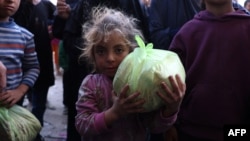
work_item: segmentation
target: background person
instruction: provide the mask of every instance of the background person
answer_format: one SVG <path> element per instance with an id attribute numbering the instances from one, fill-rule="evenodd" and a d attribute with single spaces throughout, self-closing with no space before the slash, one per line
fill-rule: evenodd
<path id="1" fill-rule="evenodd" d="M 0 62 L 2 70 L 6 69 L 6 75 L 1 70 L 3 77 L 7 77 L 7 82 L 6 87 L 2 88 L 1 87 L 2 91 L 0 95 L 0 100 L 1 106 L 11 107 L 15 104 L 22 105 L 22 103 L 24 96 L 30 88 L 32 88 L 39 74 L 39 63 L 37 59 L 37 55 L 35 50 L 34 37 L 29 31 L 20 26 L 16 24 L 11 16 L 15 14 L 20 4 L 20 0 L 15 0 L 11 1 L 7 0 L 0 0 Z"/>
<path id="2" fill-rule="evenodd" d="M 250 10 L 250 0 L 246 0 L 244 3 L 244 8 L 246 8 L 249 12 Z"/>
<path id="3" fill-rule="evenodd" d="M 205 10 L 200 12 L 191 20 L 184 25 L 176 35 L 171 44 L 169 49 L 177 53 L 181 59 L 185 68 L 187 74 L 186 79 L 187 90 L 180 108 L 177 120 L 175 126 L 177 128 L 179 141 L 223 141 L 224 136 L 223 129 L 225 125 L 248 125 L 250 116 L 249 108 L 250 90 L 248 86 L 250 82 L 250 66 L 246 65 L 250 63 L 250 47 L 249 33 L 250 27 L 250 16 L 246 14 L 244 10 L 233 7 L 231 0 L 222 0 L 218 1 L 210 0 L 204 0 L 206 8 Z"/>

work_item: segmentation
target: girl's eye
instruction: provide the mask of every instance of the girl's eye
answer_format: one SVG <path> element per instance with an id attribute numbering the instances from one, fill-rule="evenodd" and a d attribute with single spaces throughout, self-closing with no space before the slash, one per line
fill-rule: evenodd
<path id="1" fill-rule="evenodd" d="M 98 45 L 94 47 L 96 48 L 94 50 L 95 54 L 99 55 L 103 55 L 105 52 L 105 47 L 101 46 L 102 45 Z"/>
<path id="2" fill-rule="evenodd" d="M 105 51 L 104 49 L 97 49 L 96 52 L 98 55 L 103 55 Z"/>
<path id="3" fill-rule="evenodd" d="M 118 54 L 122 54 L 120 53 L 124 52 L 124 47 L 122 46 L 117 47 L 115 48 L 115 52 Z"/>

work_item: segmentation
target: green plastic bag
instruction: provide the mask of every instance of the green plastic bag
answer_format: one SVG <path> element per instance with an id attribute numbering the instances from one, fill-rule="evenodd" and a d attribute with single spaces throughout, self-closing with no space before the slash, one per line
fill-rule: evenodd
<path id="1" fill-rule="evenodd" d="M 21 106 L 15 105 L 10 108 L 0 107 L 0 140 L 3 141 L 30 141 L 34 140 L 37 135 L 40 131 L 42 127 L 41 126 L 40 122 L 38 120 L 31 112 Z"/>
<path id="2" fill-rule="evenodd" d="M 139 48 L 135 48 L 135 50 L 125 57 L 118 69 L 115 75 L 113 82 L 113 87 L 115 92 L 119 95 L 123 87 L 127 84 L 129 85 L 128 95 L 138 91 L 141 93 L 139 98 L 144 98 L 146 101 L 143 106 L 146 112 L 150 112 L 160 108 L 160 107 L 164 106 L 164 103 L 158 95 L 156 95 L 156 91 L 160 91 L 163 92 L 160 86 L 161 82 L 165 82 L 171 87 L 168 77 L 171 75 L 179 74 L 183 82 L 185 82 L 185 77 L 186 77 L 184 68 L 177 54 L 171 51 L 157 49 L 153 49 L 153 44 L 149 43 L 146 47 L 140 36 L 136 36 L 136 38 Z"/>

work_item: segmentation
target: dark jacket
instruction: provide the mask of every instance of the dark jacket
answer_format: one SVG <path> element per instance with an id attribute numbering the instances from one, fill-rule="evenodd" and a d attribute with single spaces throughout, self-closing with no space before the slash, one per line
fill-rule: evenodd
<path id="1" fill-rule="evenodd" d="M 150 39 L 153 43 L 154 44 L 154 48 L 167 49 L 168 49 L 171 42 L 174 36 L 183 24 L 187 22 L 189 20 L 193 18 L 193 16 L 201 10 L 200 4 L 200 0 L 152 0 L 151 5 L 149 9 L 149 27 Z"/>
<path id="2" fill-rule="evenodd" d="M 35 5 L 32 4 L 24 0 L 22 0 L 19 8 L 15 15 L 12 17 L 14 18 L 16 23 L 24 27 L 34 34 L 34 39 L 36 47 L 36 50 L 40 66 L 40 74 L 35 84 L 36 85 L 50 86 L 54 84 L 54 73 L 53 66 L 52 51 L 50 41 L 50 37 L 48 31 L 48 25 L 53 19 L 53 15 L 55 8 L 55 6 L 49 1 L 42 0 L 39 4 Z"/>

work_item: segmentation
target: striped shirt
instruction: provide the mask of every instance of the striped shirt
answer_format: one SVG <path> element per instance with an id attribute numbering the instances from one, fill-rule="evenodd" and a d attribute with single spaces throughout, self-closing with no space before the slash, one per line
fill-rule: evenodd
<path id="1" fill-rule="evenodd" d="M 39 67 L 39 63 L 37 58 L 37 54 L 36 54 L 34 41 L 33 37 L 34 37 L 32 33 L 31 33 L 27 30 L 17 25 L 11 17 L 9 21 L 10 22 L 0 22 L 0 61 L 4 64 L 7 69 L 7 90 L 16 89 L 20 84 L 24 84 L 30 87 L 32 87 L 37 79 L 38 76 L 40 72 Z"/>

